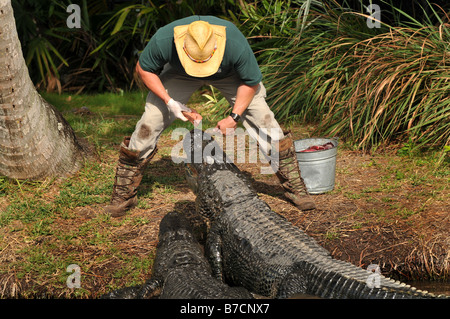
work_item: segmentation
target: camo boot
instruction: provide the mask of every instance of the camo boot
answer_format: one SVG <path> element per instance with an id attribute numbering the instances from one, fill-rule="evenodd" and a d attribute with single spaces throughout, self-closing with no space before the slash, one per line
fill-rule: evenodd
<path id="1" fill-rule="evenodd" d="M 289 132 L 279 143 L 278 149 L 279 151 L 279 167 L 276 174 L 279 179 L 282 186 L 285 190 L 285 196 L 301 210 L 303 211 L 315 209 L 315 204 L 308 193 L 302 177 L 301 176 L 300 170 L 296 156 L 295 150 L 292 138 Z"/>
<path id="2" fill-rule="evenodd" d="M 104 208 L 104 212 L 111 215 L 113 217 L 123 216 L 126 212 L 128 210 L 136 206 L 138 202 L 137 197 L 137 189 L 142 179 L 144 170 L 157 151 L 157 148 L 145 159 L 140 159 L 139 156 L 140 152 L 128 149 L 130 138 L 125 136 L 120 148 L 118 165 L 116 169 L 116 173 L 110 206 L 109 205 Z"/>

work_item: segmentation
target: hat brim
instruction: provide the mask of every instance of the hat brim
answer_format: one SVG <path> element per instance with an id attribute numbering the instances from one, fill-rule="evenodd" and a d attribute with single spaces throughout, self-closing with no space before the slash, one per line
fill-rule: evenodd
<path id="1" fill-rule="evenodd" d="M 186 54 L 183 49 L 185 39 L 189 25 L 183 25 L 174 27 L 174 40 L 178 56 L 181 63 L 187 74 L 194 77 L 206 77 L 215 74 L 218 70 L 223 59 L 226 41 L 226 26 L 211 25 L 217 42 L 217 49 L 211 59 L 203 63 L 198 63 L 191 60 Z"/>

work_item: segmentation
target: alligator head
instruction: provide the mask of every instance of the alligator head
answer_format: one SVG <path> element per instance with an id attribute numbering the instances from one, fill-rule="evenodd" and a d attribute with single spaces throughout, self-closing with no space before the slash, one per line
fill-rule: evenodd
<path id="1" fill-rule="evenodd" d="M 185 135 L 183 142 L 183 148 L 187 156 L 187 158 L 184 163 L 185 167 L 187 181 L 188 185 L 196 195 L 198 191 L 198 176 L 206 167 L 219 170 L 222 169 L 229 169 L 235 165 L 232 162 L 223 151 L 221 146 L 214 140 L 213 136 L 199 129 L 194 129 Z"/>

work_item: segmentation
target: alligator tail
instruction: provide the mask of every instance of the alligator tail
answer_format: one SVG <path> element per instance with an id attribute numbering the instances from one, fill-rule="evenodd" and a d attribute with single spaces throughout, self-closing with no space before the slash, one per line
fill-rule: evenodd
<path id="1" fill-rule="evenodd" d="M 432 299 L 439 298 L 448 299 L 448 296 L 441 295 L 437 296 L 402 283 L 393 280 L 380 275 L 378 283 L 374 286 L 370 279 L 371 273 L 345 262 L 334 260 L 333 265 L 329 268 L 306 262 L 297 263 L 292 273 L 288 275 L 281 286 L 277 298 L 287 298 L 293 294 L 300 293 L 317 296 L 326 299 Z"/>

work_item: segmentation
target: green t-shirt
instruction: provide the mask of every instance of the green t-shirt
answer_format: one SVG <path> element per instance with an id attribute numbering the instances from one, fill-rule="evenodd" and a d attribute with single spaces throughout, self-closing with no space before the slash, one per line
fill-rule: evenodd
<path id="1" fill-rule="evenodd" d="M 181 74 L 188 76 L 184 70 L 178 57 L 174 41 L 174 37 L 173 30 L 175 26 L 182 25 L 187 25 L 194 21 L 201 20 L 206 21 L 214 25 L 226 26 L 226 46 L 222 62 L 217 73 L 204 79 L 221 79 L 227 76 L 234 71 L 238 74 L 243 83 L 251 86 L 259 83 L 262 79 L 262 75 L 252 50 L 245 37 L 233 23 L 213 16 L 191 16 L 189 17 L 177 20 L 161 28 L 155 33 L 146 46 L 140 56 L 139 61 L 141 68 L 146 71 L 159 74 L 165 64 L 169 63 L 175 70 Z"/>

